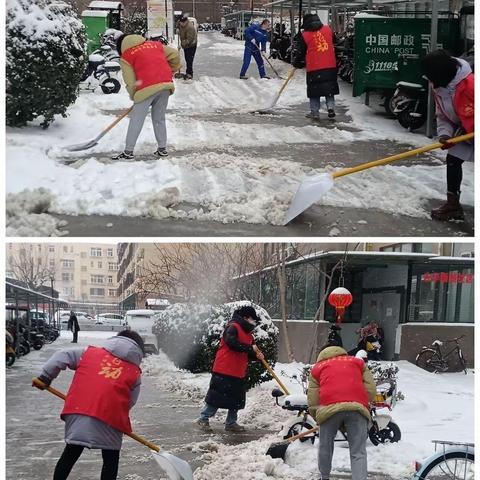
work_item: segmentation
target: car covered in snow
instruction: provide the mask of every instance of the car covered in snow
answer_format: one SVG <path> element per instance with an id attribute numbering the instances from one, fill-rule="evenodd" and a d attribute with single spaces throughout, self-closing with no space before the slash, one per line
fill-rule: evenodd
<path id="1" fill-rule="evenodd" d="M 102 314 L 97 314 L 95 318 L 95 324 L 100 324 L 114 326 L 120 326 L 124 325 L 124 316 L 120 314 L 116 313 L 104 313 Z"/>
<path id="2" fill-rule="evenodd" d="M 131 310 L 127 311 L 124 318 L 124 322 L 126 326 L 140 334 L 145 344 L 145 353 L 151 353 L 158 354 L 158 343 L 156 335 L 152 331 L 153 326 L 158 317 L 158 312 L 153 310 L 145 309 L 139 309 L 137 310 Z"/>

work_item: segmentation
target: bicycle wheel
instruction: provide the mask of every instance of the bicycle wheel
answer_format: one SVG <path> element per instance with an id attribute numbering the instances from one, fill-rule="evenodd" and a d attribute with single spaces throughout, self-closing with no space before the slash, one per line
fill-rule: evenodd
<path id="1" fill-rule="evenodd" d="M 429 372 L 443 371 L 443 361 L 439 358 L 438 354 L 435 350 L 431 349 L 424 349 L 417 355 L 416 360 L 416 365 L 421 368 Z"/>
<path id="2" fill-rule="evenodd" d="M 459 451 L 457 452 L 448 452 L 439 458 L 433 461 L 430 465 L 426 466 L 424 471 L 419 479 L 426 480 L 474 480 L 475 471 L 474 464 L 474 454 L 463 451 Z"/>

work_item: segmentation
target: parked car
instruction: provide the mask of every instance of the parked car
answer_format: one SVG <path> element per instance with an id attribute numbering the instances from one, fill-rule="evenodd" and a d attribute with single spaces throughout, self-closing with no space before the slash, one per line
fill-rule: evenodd
<path id="1" fill-rule="evenodd" d="M 152 328 L 158 316 L 158 312 L 152 310 L 142 309 L 137 310 L 130 310 L 126 312 L 124 320 L 127 327 L 139 333 L 141 336 L 145 344 L 145 349 L 146 353 L 151 353 L 158 354 L 158 344 L 156 335 L 152 333 Z"/>
<path id="2" fill-rule="evenodd" d="M 96 315 L 95 320 L 95 324 L 102 324 L 106 325 L 119 326 L 124 325 L 124 316 L 120 314 L 114 313 L 102 313 L 104 314 L 100 314 Z"/>

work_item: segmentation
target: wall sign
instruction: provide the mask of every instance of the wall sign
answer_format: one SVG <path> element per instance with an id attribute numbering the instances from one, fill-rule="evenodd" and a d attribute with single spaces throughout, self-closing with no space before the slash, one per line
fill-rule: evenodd
<path id="1" fill-rule="evenodd" d="M 455 272 L 426 272 L 422 274 L 422 282 L 457 283 L 461 283 L 472 284 L 474 275 L 470 274 Z"/>

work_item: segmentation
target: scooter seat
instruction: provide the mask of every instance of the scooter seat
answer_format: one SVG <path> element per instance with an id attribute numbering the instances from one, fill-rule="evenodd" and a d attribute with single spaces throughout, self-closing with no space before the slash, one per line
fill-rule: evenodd
<path id="1" fill-rule="evenodd" d="M 420 90 L 424 90 L 424 86 L 420 84 L 407 82 L 403 81 L 401 81 L 397 83 L 397 88 L 401 87 L 402 88 L 408 90 L 416 90 L 416 91 Z"/>
<path id="2" fill-rule="evenodd" d="M 308 409 L 308 405 L 307 396 L 304 394 L 292 394 L 294 395 L 289 395 L 285 397 L 283 407 L 288 410 L 301 411 Z"/>

